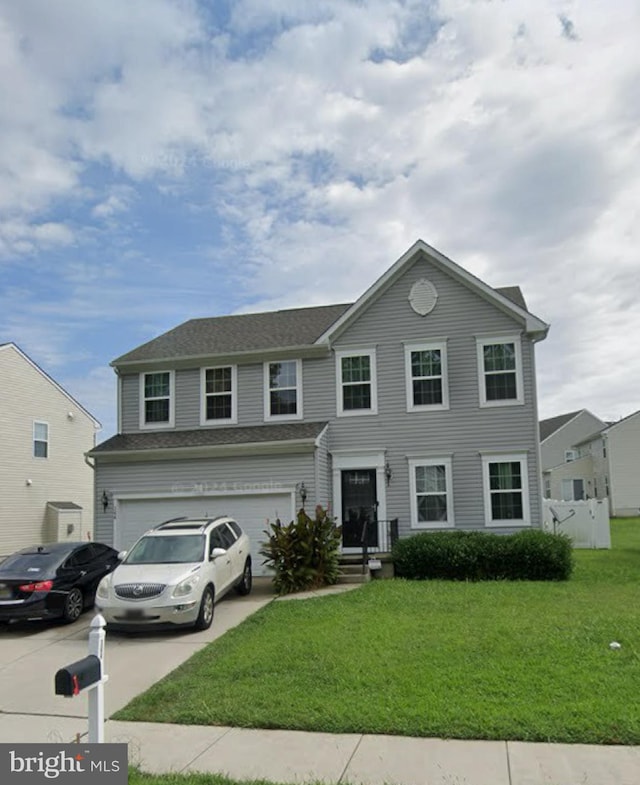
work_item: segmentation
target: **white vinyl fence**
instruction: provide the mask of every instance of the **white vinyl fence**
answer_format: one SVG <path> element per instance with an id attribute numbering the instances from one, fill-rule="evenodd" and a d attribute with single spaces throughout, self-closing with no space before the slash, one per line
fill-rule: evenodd
<path id="1" fill-rule="evenodd" d="M 543 525 L 545 530 L 553 532 L 564 533 L 570 537 L 575 548 L 607 549 L 611 547 L 608 499 L 591 499 L 584 501 L 566 501 L 543 499 L 544 521 Z"/>

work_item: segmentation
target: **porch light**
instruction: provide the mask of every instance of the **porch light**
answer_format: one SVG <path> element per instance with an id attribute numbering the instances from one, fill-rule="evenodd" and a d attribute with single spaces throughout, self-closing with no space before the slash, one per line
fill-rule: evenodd
<path id="1" fill-rule="evenodd" d="M 303 481 L 299 485 L 299 492 L 302 504 L 302 508 L 304 509 L 305 504 L 307 496 L 307 490 Z"/>
<path id="2" fill-rule="evenodd" d="M 386 481 L 387 486 L 389 485 L 392 478 L 393 473 L 390 465 L 388 461 L 386 461 L 384 469 L 384 473 Z"/>
<path id="3" fill-rule="evenodd" d="M 103 508 L 103 512 L 107 512 L 106 511 L 109 505 L 109 498 L 107 493 L 106 490 L 103 490 L 101 500 Z"/>

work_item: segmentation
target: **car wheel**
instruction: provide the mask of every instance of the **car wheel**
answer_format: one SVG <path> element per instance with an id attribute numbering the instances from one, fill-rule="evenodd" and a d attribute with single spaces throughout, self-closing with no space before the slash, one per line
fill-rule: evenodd
<path id="1" fill-rule="evenodd" d="M 79 588 L 74 587 L 68 593 L 65 601 L 62 614 L 64 621 L 69 623 L 74 622 L 79 618 L 84 608 L 84 598 L 82 592 Z"/>
<path id="2" fill-rule="evenodd" d="M 251 591 L 252 585 L 252 571 L 250 558 L 247 558 L 244 568 L 241 580 L 236 586 L 236 591 L 239 595 L 244 596 L 248 595 Z"/>
<path id="3" fill-rule="evenodd" d="M 199 631 L 208 629 L 212 624 L 214 613 L 214 595 L 213 590 L 209 585 L 205 589 L 201 600 L 199 613 L 195 625 L 195 629 Z"/>

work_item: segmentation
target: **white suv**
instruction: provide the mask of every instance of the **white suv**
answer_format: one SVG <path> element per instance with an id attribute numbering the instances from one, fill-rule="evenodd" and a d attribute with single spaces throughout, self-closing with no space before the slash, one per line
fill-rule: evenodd
<path id="1" fill-rule="evenodd" d="M 198 630 L 209 629 L 213 619 L 215 602 L 234 587 L 238 594 L 245 595 L 251 591 L 252 577 L 249 539 L 236 522 L 226 515 L 211 519 L 172 519 L 146 532 L 129 551 L 119 554 L 123 562 L 99 583 L 94 604 L 110 627 L 125 627 L 191 625 Z"/>

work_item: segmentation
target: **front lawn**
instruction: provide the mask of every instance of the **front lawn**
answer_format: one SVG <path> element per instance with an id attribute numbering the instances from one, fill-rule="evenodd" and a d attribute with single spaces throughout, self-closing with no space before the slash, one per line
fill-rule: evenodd
<path id="1" fill-rule="evenodd" d="M 194 773 L 182 774 L 178 773 L 158 774 L 148 774 L 134 768 L 130 768 L 128 775 L 128 785 L 277 785 L 269 781 L 265 780 L 235 781 L 223 775 L 212 773 Z"/>
<path id="2" fill-rule="evenodd" d="M 571 581 L 558 583 L 510 582 L 479 583 L 375 581 L 353 592 L 304 601 L 273 602 L 195 656 L 116 715 L 117 719 L 194 724 L 485 739 L 640 744 L 640 703 L 637 699 L 640 669 L 640 518 L 612 522 L 612 551 L 575 551 L 576 567 Z M 617 640 L 622 648 L 613 651 L 608 644 Z"/>

